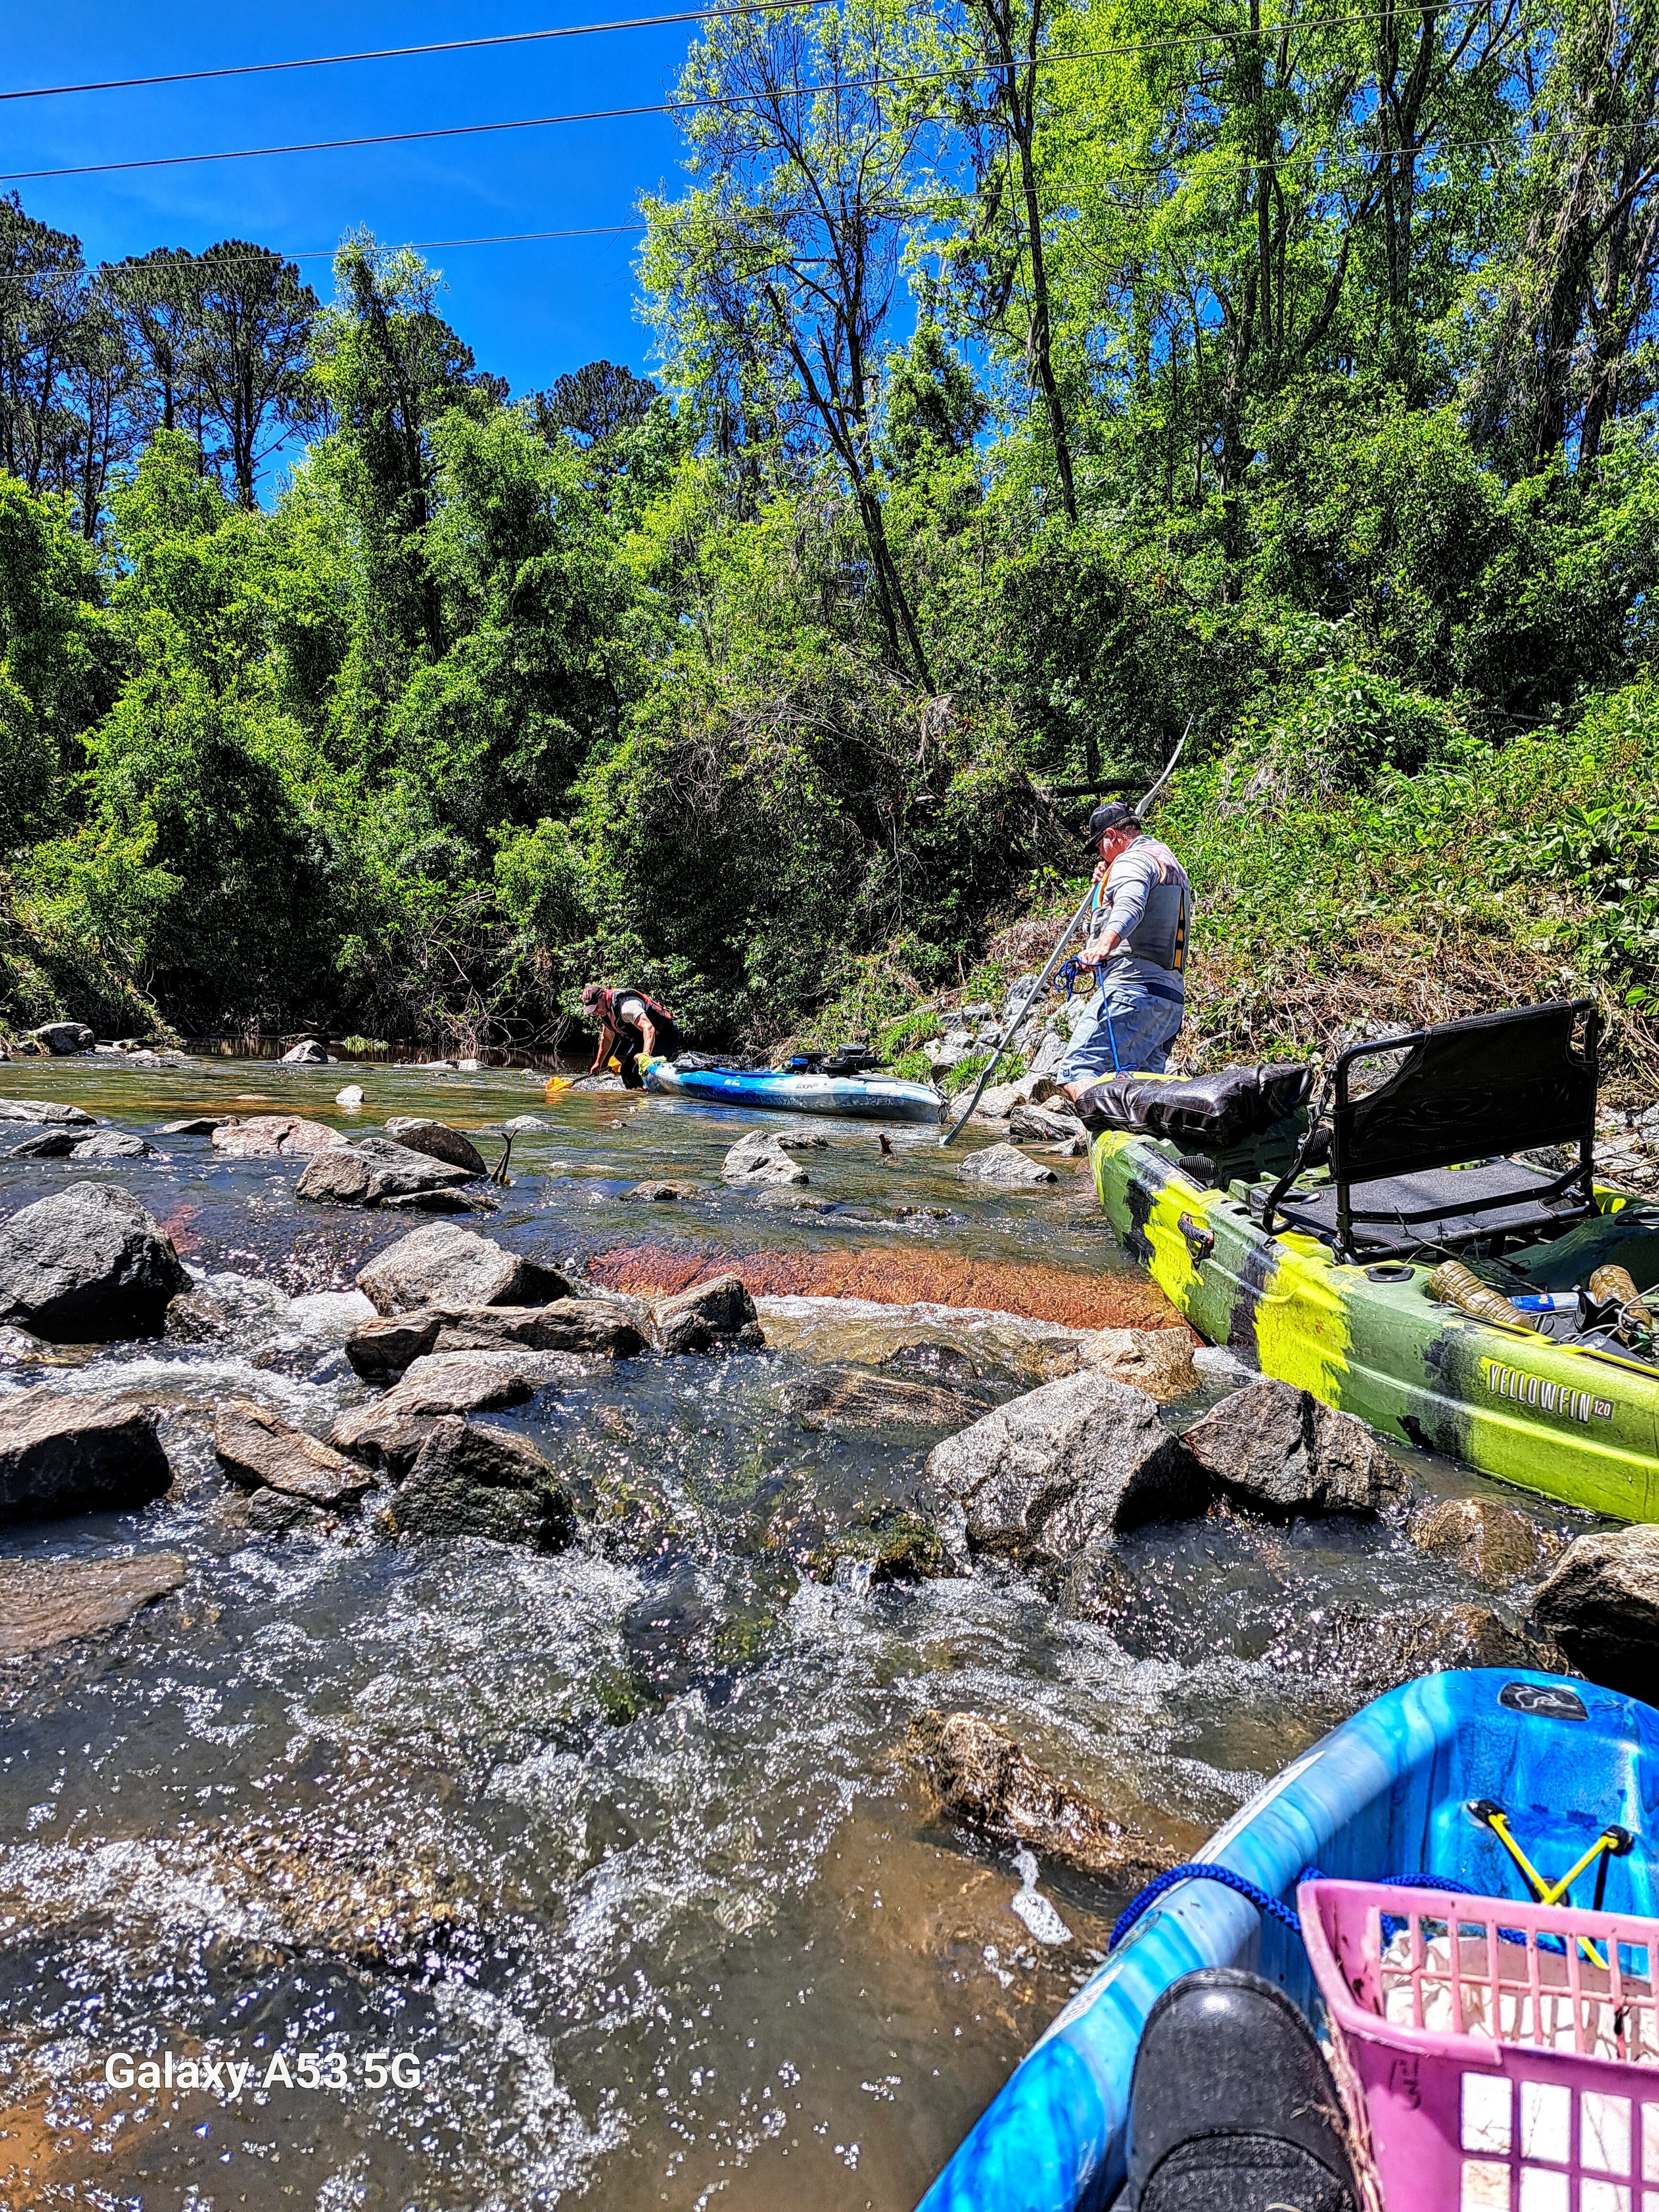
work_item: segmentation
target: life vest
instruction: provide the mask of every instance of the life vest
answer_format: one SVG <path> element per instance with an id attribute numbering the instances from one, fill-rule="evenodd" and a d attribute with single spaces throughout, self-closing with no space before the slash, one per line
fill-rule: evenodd
<path id="1" fill-rule="evenodd" d="M 1181 975 L 1186 965 L 1192 912 L 1192 892 L 1188 879 L 1174 856 L 1154 839 L 1143 839 L 1152 850 L 1143 856 L 1143 866 L 1148 860 L 1157 865 L 1159 875 L 1150 889 L 1141 916 L 1122 941 L 1118 957 L 1126 955 Z M 1137 847 L 1132 844 L 1127 854 L 1134 854 Z"/>
<path id="2" fill-rule="evenodd" d="M 674 1018 L 669 1011 L 645 992 L 632 987 L 620 987 L 602 991 L 598 1004 L 605 1022 L 617 1033 L 634 1024 L 623 1022 L 617 1011 L 617 1002 L 632 998 L 641 1001 L 655 1028 L 677 1028 Z"/>

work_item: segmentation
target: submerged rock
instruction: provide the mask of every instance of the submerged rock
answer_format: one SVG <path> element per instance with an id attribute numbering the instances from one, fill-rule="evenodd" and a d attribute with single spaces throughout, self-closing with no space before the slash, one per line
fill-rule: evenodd
<path id="1" fill-rule="evenodd" d="M 748 1133 L 727 1151 L 721 1170 L 725 1182 L 739 1186 L 807 1185 L 811 1180 L 806 1171 L 793 1160 L 779 1135 L 771 1132 L 755 1131 Z"/>
<path id="2" fill-rule="evenodd" d="M 414 1117 L 393 1117 L 386 1123 L 386 1136 L 406 1149 L 465 1171 L 468 1176 L 482 1177 L 489 1173 L 488 1165 L 471 1139 L 459 1132 L 434 1119 Z"/>
<path id="3" fill-rule="evenodd" d="M 1290 1628 L 1262 1655 L 1267 1664 L 1310 1677 L 1324 1687 L 1345 1687 L 1352 1699 L 1365 1700 L 1428 1673 L 1474 1667 L 1524 1668 L 1559 1673 L 1565 1666 L 1560 1651 L 1523 1635 L 1489 1607 L 1468 1602 L 1424 1611 L 1378 1615 L 1350 1606 L 1324 1609 Z"/>
<path id="4" fill-rule="evenodd" d="M 1192 1854 L 1200 1838 L 1197 1831 L 1172 1841 L 1156 1839 L 1115 1820 L 1070 1784 L 1036 1765 L 1012 1739 L 978 1716 L 959 1711 L 942 1718 L 937 1713 L 922 1716 L 913 1727 L 908 1750 L 930 1780 L 945 1815 L 1006 1841 L 1018 1841 L 1048 1856 L 1060 1857 L 1125 1891 L 1136 1890 Z"/>
<path id="5" fill-rule="evenodd" d="M 1366 1425 L 1281 1382 L 1264 1378 L 1224 1399 L 1185 1432 L 1185 1445 L 1222 1490 L 1243 1504 L 1273 1513 L 1290 1515 L 1344 1511 L 1374 1511 L 1399 1498 L 1406 1486 L 1403 1473 Z"/>
<path id="6" fill-rule="evenodd" d="M 186 1578 L 186 1562 L 176 1553 L 158 1553 L 118 1559 L 70 1558 L 45 1561 L 11 1559 L 0 1564 L 0 1657 L 15 1657 L 98 1634 L 123 1625 L 145 1606 L 179 1589 Z"/>
<path id="7" fill-rule="evenodd" d="M 1194 1363 L 1194 1345 L 1185 1328 L 1162 1329 L 1103 1329 L 1085 1338 L 1078 1347 L 1079 1365 L 1146 1392 L 1162 1406 L 1198 1389 L 1201 1379 Z"/>
<path id="8" fill-rule="evenodd" d="M 974 1153 L 962 1162 L 958 1172 L 963 1179 L 994 1187 L 1033 1187 L 1057 1182 L 1056 1170 L 1035 1161 L 1012 1143 L 1000 1143 Z"/>
<path id="9" fill-rule="evenodd" d="M 78 1107 L 51 1102 L 19 1099 L 0 1099 L 0 1120 L 42 1126 L 95 1126 L 96 1116 Z"/>
<path id="10" fill-rule="evenodd" d="M 784 1394 L 784 1407 L 811 1430 L 840 1425 L 875 1427 L 898 1426 L 919 1429 L 959 1428 L 982 1415 L 983 1403 L 932 1383 L 870 1376 L 855 1368 L 827 1366 L 793 1383 Z"/>
<path id="11" fill-rule="evenodd" d="M 215 1452 L 228 1477 L 246 1488 L 266 1487 L 320 1506 L 337 1507 L 352 1503 L 373 1485 L 363 1468 L 320 1441 L 289 1425 L 272 1413 L 247 1400 L 222 1401 L 216 1414 Z"/>
<path id="12" fill-rule="evenodd" d="M 733 1341 L 745 1348 L 758 1348 L 764 1341 L 753 1299 L 739 1276 L 732 1273 L 705 1281 L 654 1304 L 653 1315 L 659 1349 L 665 1354 L 705 1352 L 721 1340 Z"/>
<path id="13" fill-rule="evenodd" d="M 1534 1604 L 1535 1618 L 1585 1674 L 1608 1687 L 1652 1700 L 1659 1673 L 1659 1523 L 1639 1523 L 1626 1528 L 1591 1532 L 1571 1544 L 1536 1595 Z"/>
<path id="14" fill-rule="evenodd" d="M 1146 1393 L 1087 1372 L 1061 1378 L 1017 1398 L 934 1448 L 927 1462 L 929 1481 L 959 1508 L 961 1533 L 974 1550 L 1061 1562 L 1139 1523 L 1203 1512 L 1209 1497 L 1208 1480 L 1183 1443 L 1159 1419 L 1155 1401 Z"/>
<path id="15" fill-rule="evenodd" d="M 85 1024 L 70 1021 L 63 1021 L 46 1024 L 33 1032 L 33 1037 L 54 1056 L 65 1056 L 81 1054 L 91 1050 L 94 1042 L 94 1032 Z"/>
<path id="16" fill-rule="evenodd" d="M 1560 1540 L 1513 1507 L 1490 1498 L 1468 1497 L 1442 1499 L 1413 1521 L 1409 1532 L 1412 1542 L 1422 1552 L 1447 1559 L 1472 1578 L 1497 1591 L 1541 1571 L 1562 1549 Z"/>
<path id="17" fill-rule="evenodd" d="M 21 1209 L 0 1225 L 0 1322 L 10 1322 L 57 1342 L 86 1342 L 161 1334 L 167 1303 L 190 1283 L 170 1240 L 139 1201 L 120 1187 L 82 1181 Z"/>
<path id="18" fill-rule="evenodd" d="M 958 1550 L 947 1542 L 938 1524 L 907 1507 L 887 1501 L 867 1518 L 836 1532 L 808 1565 L 813 1578 L 824 1583 L 840 1582 L 849 1569 L 862 1575 L 872 1587 L 957 1577 L 963 1571 Z"/>
<path id="19" fill-rule="evenodd" d="M 540 1305 L 576 1295 L 569 1279 L 556 1268 L 507 1252 L 492 1241 L 467 1230 L 436 1224 L 410 1233 L 373 1259 L 357 1273 L 356 1283 L 384 1316 L 440 1305 Z"/>
<path id="20" fill-rule="evenodd" d="M 0 1521 L 10 1522 L 143 1506 L 166 1492 L 171 1482 L 171 1469 L 157 1436 L 155 1410 L 137 1403 L 97 1401 L 40 1387 L 0 1400 Z"/>
<path id="21" fill-rule="evenodd" d="M 386 1517 L 399 1534 L 440 1537 L 478 1536 L 548 1553 L 567 1549 L 575 1535 L 575 1512 L 568 1489 L 527 1441 L 451 1416 L 436 1419 L 401 1487 L 386 1507 Z"/>
<path id="22" fill-rule="evenodd" d="M 213 1129 L 211 1140 L 215 1150 L 234 1158 L 276 1158 L 308 1155 L 345 1146 L 347 1140 L 334 1128 L 298 1115 L 254 1115 L 246 1119 L 223 1122 Z"/>
<path id="23" fill-rule="evenodd" d="M 100 1131 L 76 1143 L 70 1157 L 78 1160 L 132 1158 L 151 1156 L 154 1149 L 147 1140 L 133 1133 L 110 1129 Z"/>

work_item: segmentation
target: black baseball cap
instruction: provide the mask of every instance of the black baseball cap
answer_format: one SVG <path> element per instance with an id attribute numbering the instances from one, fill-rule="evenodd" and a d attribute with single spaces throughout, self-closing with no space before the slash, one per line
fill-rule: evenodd
<path id="1" fill-rule="evenodd" d="M 1098 842 L 1100 839 L 1112 831 L 1129 823 L 1139 823 L 1139 818 L 1131 806 L 1120 800 L 1112 800 L 1096 808 L 1090 817 L 1088 837 L 1091 842 Z"/>

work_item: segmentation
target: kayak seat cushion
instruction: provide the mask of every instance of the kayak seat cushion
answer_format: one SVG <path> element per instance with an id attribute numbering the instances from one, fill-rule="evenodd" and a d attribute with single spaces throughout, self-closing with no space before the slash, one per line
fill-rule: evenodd
<path id="1" fill-rule="evenodd" d="M 1583 1210 L 1570 1200 L 1540 1198 L 1525 1188 L 1528 1182 L 1547 1193 L 1554 1187 L 1550 1179 L 1503 1160 L 1466 1167 L 1431 1169 L 1349 1185 L 1352 1245 L 1361 1251 L 1390 1251 L 1415 1243 L 1449 1245 L 1494 1235 L 1555 1233 Z M 1339 1231 L 1338 1188 L 1334 1184 L 1291 1191 L 1276 1201 L 1273 1224 L 1334 1241 Z M 1257 1188 L 1248 1194 L 1250 1210 L 1259 1218 L 1264 1213 L 1270 1193 Z"/>
<path id="2" fill-rule="evenodd" d="M 1079 1115 L 1091 1135 L 1109 1129 L 1146 1133 L 1207 1152 L 1226 1151 L 1288 1117 L 1305 1103 L 1312 1086 L 1312 1069 L 1304 1065 L 1232 1066 L 1195 1079 L 1128 1071 L 1091 1085 L 1078 1103 Z"/>

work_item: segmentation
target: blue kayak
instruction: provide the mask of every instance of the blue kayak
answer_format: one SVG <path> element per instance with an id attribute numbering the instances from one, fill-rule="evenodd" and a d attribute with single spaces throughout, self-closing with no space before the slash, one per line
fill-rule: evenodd
<path id="1" fill-rule="evenodd" d="M 1627 1856 L 1607 1858 L 1607 1910 L 1655 1914 L 1653 1836 L 1659 1828 L 1659 1711 L 1586 1682 L 1487 1668 L 1425 1675 L 1376 1699 L 1291 1765 L 1212 1838 L 1202 1856 L 1293 1908 L 1298 1873 L 1312 1863 L 1329 1876 L 1373 1880 L 1420 1872 L 1449 1878 L 1481 1893 L 1522 1899 L 1528 1893 L 1498 1837 L 1468 1809 L 1482 1798 L 1501 1806 L 1534 1864 L 1553 1876 L 1570 1868 L 1611 1822 L 1635 1838 Z M 1247 1966 L 1279 1982 L 1305 2009 L 1312 2004 L 1313 1980 L 1300 1937 L 1214 1880 L 1190 1879 L 1174 1885 L 1148 1910 L 1024 2060 L 923 2200 L 922 2212 L 1089 2212 L 1109 2204 L 1125 2180 L 1125 2124 L 1133 2065 L 1143 2025 L 1158 1996 L 1188 1972 L 1213 1964 Z"/>
<path id="2" fill-rule="evenodd" d="M 882 1075 L 848 1075 L 713 1068 L 681 1072 L 667 1059 L 647 1060 L 639 1063 L 647 1089 L 659 1093 L 746 1109 L 938 1124 L 941 1117 L 942 1099 L 930 1086 Z"/>

